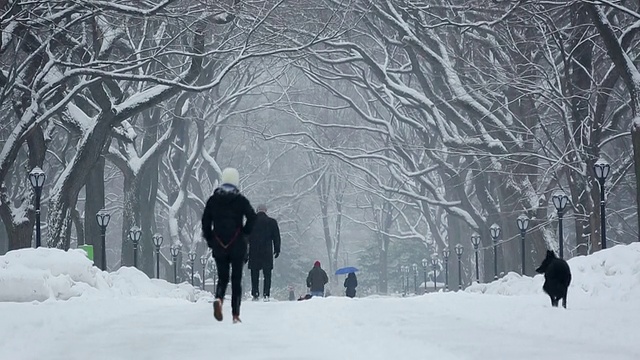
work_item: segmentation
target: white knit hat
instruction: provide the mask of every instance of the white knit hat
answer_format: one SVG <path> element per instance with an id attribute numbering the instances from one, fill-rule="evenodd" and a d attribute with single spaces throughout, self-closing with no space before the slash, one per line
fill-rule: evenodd
<path id="1" fill-rule="evenodd" d="M 224 184 L 229 184 L 234 186 L 237 187 L 239 186 L 239 173 L 237 169 L 229 167 L 230 168 L 225 168 L 222 173 L 221 179 L 221 183 Z"/>

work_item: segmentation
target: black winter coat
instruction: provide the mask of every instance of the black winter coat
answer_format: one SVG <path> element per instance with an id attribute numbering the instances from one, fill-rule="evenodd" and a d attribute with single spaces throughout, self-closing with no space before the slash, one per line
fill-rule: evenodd
<path id="1" fill-rule="evenodd" d="M 259 212 L 256 217 L 253 229 L 249 238 L 249 268 L 254 270 L 269 269 L 273 269 L 273 253 L 280 253 L 281 240 L 279 228 L 276 220 L 270 217 L 263 212 Z"/>
<path id="2" fill-rule="evenodd" d="M 235 187 L 225 184 L 215 190 L 213 195 L 207 201 L 202 218 L 202 230 L 203 236 L 212 252 L 214 257 L 228 255 L 232 257 L 242 257 L 246 256 L 247 244 L 244 236 L 248 235 L 252 230 L 256 218 L 256 214 L 249 202 Z M 246 216 L 246 222 L 243 227 L 243 220 Z"/>
<path id="3" fill-rule="evenodd" d="M 318 266 L 314 266 L 310 271 L 306 280 L 307 286 L 312 291 L 324 291 L 324 286 L 328 281 L 328 277 L 326 273 L 323 269 Z"/>

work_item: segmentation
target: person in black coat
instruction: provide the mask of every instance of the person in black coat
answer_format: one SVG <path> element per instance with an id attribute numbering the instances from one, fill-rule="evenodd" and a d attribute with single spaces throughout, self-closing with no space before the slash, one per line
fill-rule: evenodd
<path id="1" fill-rule="evenodd" d="M 328 277 L 325 271 L 321 267 L 320 261 L 315 261 L 314 266 L 309 272 L 306 281 L 307 286 L 310 291 L 310 295 L 315 296 L 324 297 L 324 287 L 328 282 Z"/>
<path id="2" fill-rule="evenodd" d="M 347 277 L 344 282 L 344 286 L 346 289 L 346 296 L 352 298 L 356 297 L 356 288 L 358 284 L 357 282 L 357 278 L 355 274 L 356 273 L 349 273 Z"/>
<path id="3" fill-rule="evenodd" d="M 222 172 L 221 185 L 207 201 L 202 217 L 202 232 L 215 260 L 218 274 L 218 282 L 215 295 L 214 308 L 214 317 L 219 321 L 223 320 L 221 309 L 228 283 L 231 268 L 232 297 L 231 302 L 233 319 L 234 323 L 239 322 L 240 306 L 242 291 L 241 285 L 243 268 L 247 253 L 247 243 L 244 236 L 249 235 L 255 222 L 256 214 L 247 198 L 242 195 L 238 189 L 239 179 L 238 171 L 233 168 L 227 168 Z M 246 222 L 243 227 L 243 219 L 246 218 Z"/>
<path id="4" fill-rule="evenodd" d="M 260 270 L 262 270 L 264 277 L 263 294 L 265 302 L 269 300 L 271 283 L 271 276 L 274 262 L 274 258 L 278 258 L 280 253 L 281 241 L 280 233 L 277 221 L 266 214 L 267 209 L 266 205 L 262 204 L 257 207 L 257 214 L 255 224 L 249 239 L 249 262 L 248 266 L 251 271 L 251 279 L 253 300 L 258 300 L 259 296 L 259 280 Z"/>

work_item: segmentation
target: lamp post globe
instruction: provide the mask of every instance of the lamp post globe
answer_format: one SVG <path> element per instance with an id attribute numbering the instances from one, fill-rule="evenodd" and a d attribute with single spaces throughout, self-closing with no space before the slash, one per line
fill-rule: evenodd
<path id="1" fill-rule="evenodd" d="M 35 206 L 36 220 L 35 218 L 36 232 L 35 247 L 37 248 L 41 246 L 41 226 L 40 222 L 41 211 L 40 206 L 42 190 L 46 177 L 44 171 L 39 167 L 34 167 L 29 174 L 29 180 L 31 184 L 34 189 L 35 195 Z"/>
<path id="2" fill-rule="evenodd" d="M 191 271 L 191 284 L 193 287 L 194 283 L 194 267 L 195 261 L 197 256 L 195 252 L 192 251 L 188 253 L 188 258 L 190 263 Z"/>
<path id="3" fill-rule="evenodd" d="M 423 258 L 421 262 L 423 268 L 424 276 L 424 290 L 426 294 L 427 288 L 427 271 L 429 263 L 429 261 L 425 258 Z"/>
<path id="4" fill-rule="evenodd" d="M 159 267 L 160 261 L 159 259 L 160 249 L 162 245 L 163 241 L 163 237 L 161 234 L 157 233 L 152 236 L 152 240 L 155 247 L 156 255 L 156 278 L 160 279 L 159 278 L 159 271 L 160 273 Z"/>
<path id="5" fill-rule="evenodd" d="M 606 228 L 606 221 L 605 213 L 606 209 L 605 202 L 605 182 L 610 172 L 610 164 L 603 159 L 598 159 L 594 165 L 594 170 L 595 174 L 600 186 L 600 204 L 601 246 L 602 250 L 607 248 Z"/>
<path id="6" fill-rule="evenodd" d="M 435 253 L 431 255 L 431 262 L 433 273 L 434 291 L 437 291 L 437 273 L 436 273 L 438 262 L 438 257 Z"/>
<path id="7" fill-rule="evenodd" d="M 479 282 L 479 246 L 481 242 L 481 238 L 479 234 L 475 231 L 471 236 L 471 242 L 474 249 L 475 257 L 475 262 L 476 282 L 480 283 Z"/>
<path id="8" fill-rule="evenodd" d="M 107 271 L 106 252 L 106 230 L 109 223 L 111 217 L 110 213 L 103 208 L 96 213 L 96 220 L 100 228 L 101 232 L 101 267 L 103 271 Z"/>
<path id="9" fill-rule="evenodd" d="M 455 253 L 457 257 L 458 263 L 458 280 L 459 290 L 463 289 L 462 288 L 462 276 L 461 259 L 463 252 L 464 248 L 461 244 L 457 244 L 454 248 Z"/>
<path id="10" fill-rule="evenodd" d="M 526 260 L 526 244 L 525 240 L 526 232 L 529 226 L 530 219 L 524 214 L 522 214 L 516 219 L 517 226 L 520 231 L 521 239 L 521 275 L 525 276 L 526 272 L 525 266 Z"/>
<path id="11" fill-rule="evenodd" d="M 174 283 L 177 283 L 177 258 L 179 254 L 180 250 L 180 248 L 178 245 L 174 245 L 170 247 L 170 252 L 172 259 L 174 270 Z"/>
<path id="12" fill-rule="evenodd" d="M 568 203 L 569 199 L 567 195 L 563 191 L 559 190 L 553 194 L 552 198 L 552 202 L 557 211 L 558 219 L 558 230 L 559 252 L 559 257 L 563 260 L 563 251 L 564 246 L 563 227 L 562 225 L 563 221 L 563 217 L 564 211 Z"/>
<path id="13" fill-rule="evenodd" d="M 205 290 L 205 272 L 207 261 L 207 256 L 205 255 L 200 257 L 200 263 L 202 267 L 202 273 L 201 284 L 202 290 Z"/>
<path id="14" fill-rule="evenodd" d="M 142 231 L 140 227 L 136 226 L 133 226 L 129 231 L 129 239 L 131 240 L 133 247 L 134 265 L 137 269 L 137 260 L 138 246 L 142 235 Z"/>
<path id="15" fill-rule="evenodd" d="M 448 269 L 450 253 L 451 253 L 449 247 L 447 247 L 442 251 L 443 257 L 443 259 L 445 267 L 445 291 L 449 291 L 449 276 Z"/>
<path id="16" fill-rule="evenodd" d="M 491 225 L 490 230 L 490 234 L 492 238 L 494 254 L 494 280 L 498 280 L 498 259 L 497 248 L 499 243 L 498 240 L 499 237 L 501 232 L 501 229 L 499 225 L 495 223 Z"/>

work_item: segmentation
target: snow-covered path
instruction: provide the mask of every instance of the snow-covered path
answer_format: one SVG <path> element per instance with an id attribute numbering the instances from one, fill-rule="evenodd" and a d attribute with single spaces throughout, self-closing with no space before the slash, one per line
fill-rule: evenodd
<path id="1" fill-rule="evenodd" d="M 441 293 L 411 298 L 369 298 L 351 299 L 336 297 L 299 302 L 243 303 L 242 314 L 243 324 L 231 325 L 229 303 L 225 304 L 225 319 L 221 324 L 212 319 L 211 304 L 204 300 L 194 303 L 183 300 L 140 298 L 78 298 L 67 301 L 49 301 L 41 303 L 0 303 L 0 359 L 137 359 L 296 359 L 314 360 L 339 359 L 560 359 L 564 360 L 575 359 L 640 359 L 640 346 L 637 340 L 636 326 L 640 323 L 640 305 L 636 302 L 604 303 L 588 298 L 569 300 L 569 310 L 551 308 L 546 296 L 506 296 L 463 293 Z"/>

